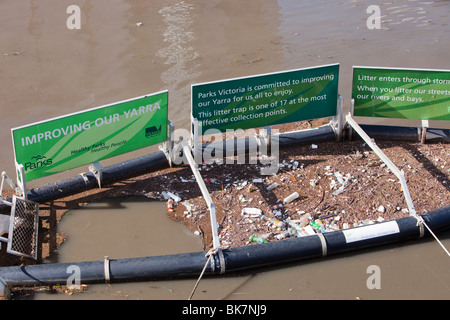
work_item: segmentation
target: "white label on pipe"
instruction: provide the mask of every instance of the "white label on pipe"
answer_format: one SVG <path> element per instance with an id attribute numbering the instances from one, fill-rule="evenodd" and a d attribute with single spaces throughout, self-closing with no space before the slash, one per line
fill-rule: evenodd
<path id="1" fill-rule="evenodd" d="M 349 243 L 383 236 L 392 234 L 399 233 L 399 229 L 398 225 L 396 221 L 387 222 L 360 227 L 344 230 L 343 231 L 347 243 Z"/>

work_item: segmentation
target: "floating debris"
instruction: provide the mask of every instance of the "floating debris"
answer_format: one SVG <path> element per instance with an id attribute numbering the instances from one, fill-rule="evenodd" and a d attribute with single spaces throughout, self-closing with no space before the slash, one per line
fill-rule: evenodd
<path id="1" fill-rule="evenodd" d="M 299 196 L 298 192 L 294 192 L 283 200 L 283 204 L 287 204 L 287 203 L 291 202 L 299 197 Z"/>
<path id="2" fill-rule="evenodd" d="M 254 217 L 258 217 L 262 215 L 262 210 L 257 208 L 243 208 L 241 212 L 241 215 L 248 215 Z"/>
<path id="3" fill-rule="evenodd" d="M 275 182 L 273 183 L 267 187 L 266 191 L 270 191 L 274 189 L 278 186 L 278 183 Z"/>

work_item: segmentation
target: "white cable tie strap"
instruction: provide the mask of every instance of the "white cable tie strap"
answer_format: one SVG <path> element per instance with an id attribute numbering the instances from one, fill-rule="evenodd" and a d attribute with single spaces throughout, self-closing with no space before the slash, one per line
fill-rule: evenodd
<path id="1" fill-rule="evenodd" d="M 424 221 L 422 217 L 418 215 L 414 215 L 414 216 L 417 220 L 417 225 L 419 228 L 420 233 L 419 238 L 421 238 L 423 237 L 425 232 L 424 227 L 425 222 Z"/>
<path id="2" fill-rule="evenodd" d="M 80 174 L 84 181 L 87 186 L 89 182 L 89 180 L 87 176 L 86 173 L 80 173 Z"/>
<path id="3" fill-rule="evenodd" d="M 220 248 L 218 252 L 220 264 L 220 274 L 224 274 L 225 272 L 225 261 L 223 253 L 221 249 Z"/>
<path id="4" fill-rule="evenodd" d="M 323 234 L 321 233 L 317 233 L 317 235 L 319 238 L 321 242 L 322 248 L 322 257 L 325 257 L 327 254 L 327 247 L 325 238 Z"/>
<path id="5" fill-rule="evenodd" d="M 105 282 L 108 283 L 110 282 L 110 261 L 108 256 L 105 256 L 104 259 L 104 268 Z"/>

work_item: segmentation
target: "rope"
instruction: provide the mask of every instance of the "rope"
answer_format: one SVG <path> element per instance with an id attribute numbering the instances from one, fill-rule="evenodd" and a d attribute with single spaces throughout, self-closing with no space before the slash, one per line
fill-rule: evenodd
<path id="1" fill-rule="evenodd" d="M 418 221 L 418 224 L 419 226 L 424 225 L 431 234 L 435 239 L 438 243 L 443 249 L 450 258 L 450 254 L 449 252 L 437 237 L 433 232 L 429 226 L 425 223 L 424 219 L 420 216 L 415 216 Z"/>
<path id="2" fill-rule="evenodd" d="M 207 266 L 211 259 L 211 257 L 219 251 L 219 248 L 212 248 L 214 249 L 210 249 L 206 254 L 205 257 L 209 257 L 208 258 L 198 279 L 192 291 L 190 296 L 189 296 L 188 300 L 191 300 L 194 294 L 201 279 L 205 271 Z"/>

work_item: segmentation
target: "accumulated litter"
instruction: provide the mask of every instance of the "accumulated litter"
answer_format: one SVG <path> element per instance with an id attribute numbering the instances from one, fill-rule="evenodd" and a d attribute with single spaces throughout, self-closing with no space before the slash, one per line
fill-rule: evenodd
<path id="1" fill-rule="evenodd" d="M 343 216 L 347 215 L 345 210 L 337 211 L 331 213 L 318 215 L 292 208 L 290 209 L 300 218 L 292 219 L 290 215 L 281 214 L 282 210 L 287 210 L 286 206 L 295 207 L 293 201 L 299 197 L 298 192 L 295 192 L 284 199 L 283 203 L 274 204 L 268 207 L 267 212 L 257 208 L 243 208 L 240 216 L 244 216 L 246 225 L 251 224 L 252 227 L 245 229 L 249 231 L 270 231 L 263 236 L 252 233 L 249 239 L 250 243 L 262 243 L 269 242 L 271 239 L 276 240 L 280 240 L 293 237 L 302 237 L 314 235 L 318 233 L 325 233 L 353 227 L 368 225 L 385 221 L 380 217 L 374 220 L 370 219 L 364 219 L 353 224 L 345 223 L 341 223 L 341 228 L 339 225 Z M 386 210 L 384 206 L 381 205 L 375 210 L 380 213 Z"/>
<path id="2" fill-rule="evenodd" d="M 236 190 L 240 190 L 244 189 L 247 185 L 248 183 L 247 181 L 244 181 L 239 183 L 234 183 L 238 185 L 238 187 L 236 187 Z"/>
<path id="3" fill-rule="evenodd" d="M 183 213 L 187 214 L 191 213 L 193 210 L 193 205 L 191 204 L 187 201 L 183 201 L 182 204 L 186 209 L 187 210 Z"/>
<path id="4" fill-rule="evenodd" d="M 336 196 L 339 195 L 345 191 L 345 185 L 343 185 L 340 187 L 334 192 L 333 191 L 332 196 Z"/>
<path id="5" fill-rule="evenodd" d="M 168 195 L 168 193 L 164 191 L 163 191 L 162 190 L 161 194 L 165 200 L 168 200 L 172 198 Z"/>
<path id="6" fill-rule="evenodd" d="M 178 203 L 179 202 L 182 200 L 179 196 L 171 192 L 167 192 L 167 195 L 176 202 Z"/>
<path id="7" fill-rule="evenodd" d="M 212 199 L 217 209 L 217 219 L 220 242 L 223 247 L 231 247 L 260 242 L 262 237 L 265 241 L 275 241 L 290 238 L 301 237 L 379 223 L 387 219 L 393 219 L 409 214 L 408 209 L 399 201 L 392 202 L 392 198 L 402 196 L 397 179 L 386 169 L 375 155 L 365 150 L 365 145 L 352 143 L 350 152 L 346 155 L 329 157 L 321 152 L 304 153 L 299 157 L 280 160 L 277 173 L 269 176 L 262 176 L 258 166 L 248 166 L 228 169 L 220 166 L 216 163 L 202 165 L 202 174 L 211 192 Z M 186 185 L 190 182 L 195 184 L 195 179 L 185 174 L 183 178 L 176 179 L 180 188 L 169 189 L 173 194 L 184 199 L 180 202 L 166 191 L 159 194 L 162 199 L 171 199 L 174 208 L 183 203 L 184 215 L 177 214 L 178 210 L 173 209 L 172 217 L 182 220 L 194 230 L 199 226 L 206 235 L 209 231 L 208 209 L 201 196 L 197 199 L 192 189 Z M 306 145 L 303 151 L 309 151 L 318 145 Z M 420 165 L 414 164 L 407 173 Z M 189 198 L 189 203 L 183 200 Z M 166 189 L 171 187 L 169 182 Z"/>

